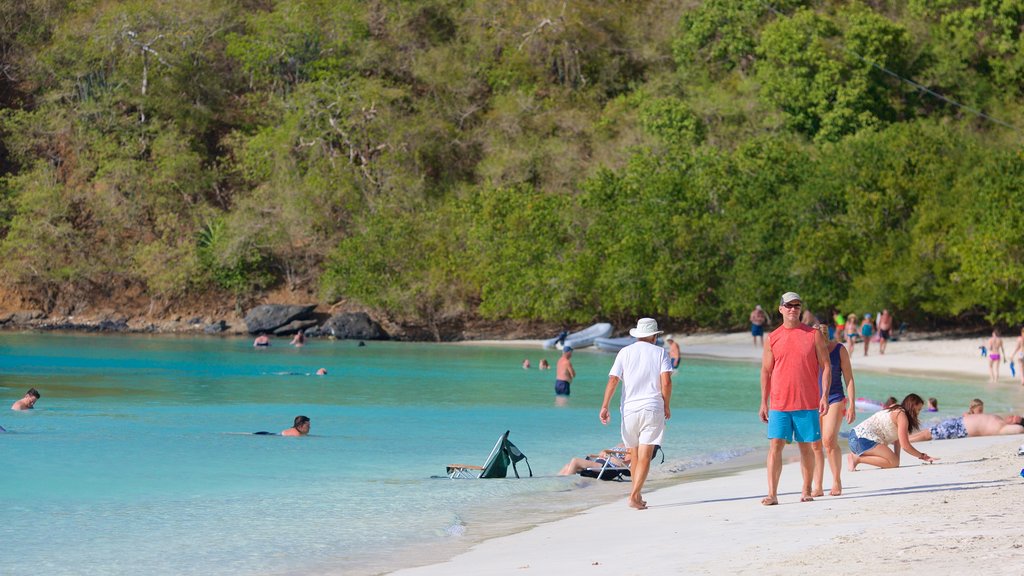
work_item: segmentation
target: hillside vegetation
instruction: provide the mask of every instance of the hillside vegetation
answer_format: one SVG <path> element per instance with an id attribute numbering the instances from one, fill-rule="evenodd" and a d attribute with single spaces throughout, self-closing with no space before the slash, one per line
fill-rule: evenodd
<path id="1" fill-rule="evenodd" d="M 755 302 L 770 306 L 783 290 L 798 290 L 814 309 L 894 310 L 897 317 L 922 325 L 968 320 L 1015 324 L 1024 317 L 1024 161 L 1020 119 L 1024 101 L 1024 1 L 927 0 L 857 2 L 726 0 L 691 1 L 483 0 L 0 0 L 0 275 L 5 289 L 47 312 L 74 310 L 113 293 L 139 293 L 159 312 L 214 293 L 242 307 L 258 302 L 271 290 L 310 290 L 321 303 L 348 302 L 393 319 L 435 326 L 455 318 L 575 323 L 601 319 L 630 323 L 640 313 L 676 324 L 725 328 L 742 324 Z"/>

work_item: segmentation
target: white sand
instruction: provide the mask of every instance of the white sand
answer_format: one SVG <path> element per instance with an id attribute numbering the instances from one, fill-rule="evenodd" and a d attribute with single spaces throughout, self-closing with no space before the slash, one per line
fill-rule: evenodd
<path id="1" fill-rule="evenodd" d="M 766 490 L 766 470 L 762 467 L 723 477 L 680 484 L 645 493 L 650 509 L 637 512 L 624 504 L 628 485 L 623 485 L 623 499 L 531 530 L 487 541 L 446 562 L 394 572 L 403 576 L 463 573 L 484 574 L 744 574 L 862 574 L 881 569 L 894 573 L 973 574 L 1019 574 L 1024 566 L 1024 505 L 1024 456 L 1016 455 L 1024 435 L 917 443 L 918 448 L 943 460 L 929 466 L 904 454 L 902 468 L 881 470 L 866 466 L 856 472 L 843 471 L 844 495 L 826 496 L 809 503 L 799 503 L 800 470 L 795 462 L 783 467 L 779 506 L 765 507 L 759 503 Z M 978 340 L 893 342 L 883 357 L 874 345 L 869 356 L 853 355 L 854 368 L 917 374 L 969 376 L 987 380 L 987 366 L 977 350 Z M 755 361 L 760 357 L 748 334 L 677 337 L 685 355 L 702 355 Z M 824 488 L 829 489 L 832 475 L 826 470 Z M 794 457 L 797 449 L 788 446 L 785 456 Z M 1003 371 L 1007 386 L 1011 381 L 1007 370 Z"/>

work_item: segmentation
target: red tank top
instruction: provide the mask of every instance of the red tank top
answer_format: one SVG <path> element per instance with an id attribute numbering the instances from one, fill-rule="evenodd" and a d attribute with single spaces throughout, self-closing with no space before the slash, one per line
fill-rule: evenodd
<path id="1" fill-rule="evenodd" d="M 807 410 L 817 409 L 820 398 L 818 383 L 819 369 L 815 346 L 817 331 L 802 322 L 798 327 L 790 329 L 779 327 L 769 335 L 769 344 L 774 360 L 774 366 L 771 374 L 770 409 L 784 411 Z"/>

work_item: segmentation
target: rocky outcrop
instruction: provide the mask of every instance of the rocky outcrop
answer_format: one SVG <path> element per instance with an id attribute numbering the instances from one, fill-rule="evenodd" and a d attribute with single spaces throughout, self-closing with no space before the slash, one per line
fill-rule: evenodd
<path id="1" fill-rule="evenodd" d="M 333 316 L 318 329 L 321 335 L 333 337 L 339 339 L 378 340 L 386 340 L 390 338 L 378 322 L 374 321 L 368 314 L 360 312 L 354 313 L 344 313 Z"/>
<path id="2" fill-rule="evenodd" d="M 270 333 L 296 320 L 311 320 L 316 305 L 299 306 L 295 305 L 282 305 L 266 304 L 252 309 L 244 319 L 249 334 Z"/>
<path id="3" fill-rule="evenodd" d="M 315 319 L 311 319 L 307 320 L 295 320 L 274 330 L 273 334 L 277 336 L 285 336 L 292 335 L 300 331 L 304 331 L 318 325 L 319 321 Z"/>

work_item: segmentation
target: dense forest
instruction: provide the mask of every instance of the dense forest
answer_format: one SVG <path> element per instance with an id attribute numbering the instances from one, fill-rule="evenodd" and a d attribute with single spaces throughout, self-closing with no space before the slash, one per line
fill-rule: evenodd
<path id="1" fill-rule="evenodd" d="M 630 325 L 639 314 L 682 326 L 742 326 L 755 302 L 772 308 L 779 292 L 796 289 L 815 310 L 894 310 L 897 318 L 927 326 L 957 321 L 1024 322 L 1024 120 L 1024 0 L 797 1 L 387 0 L 0 0 L 0 283 L 45 312 L 71 311 L 120 291 L 142 295 L 158 313 L 211 294 L 245 308 L 275 290 L 308 290 L 320 303 L 348 302 L 393 319 L 435 327 L 454 318 L 579 324 L 602 318 Z"/>

